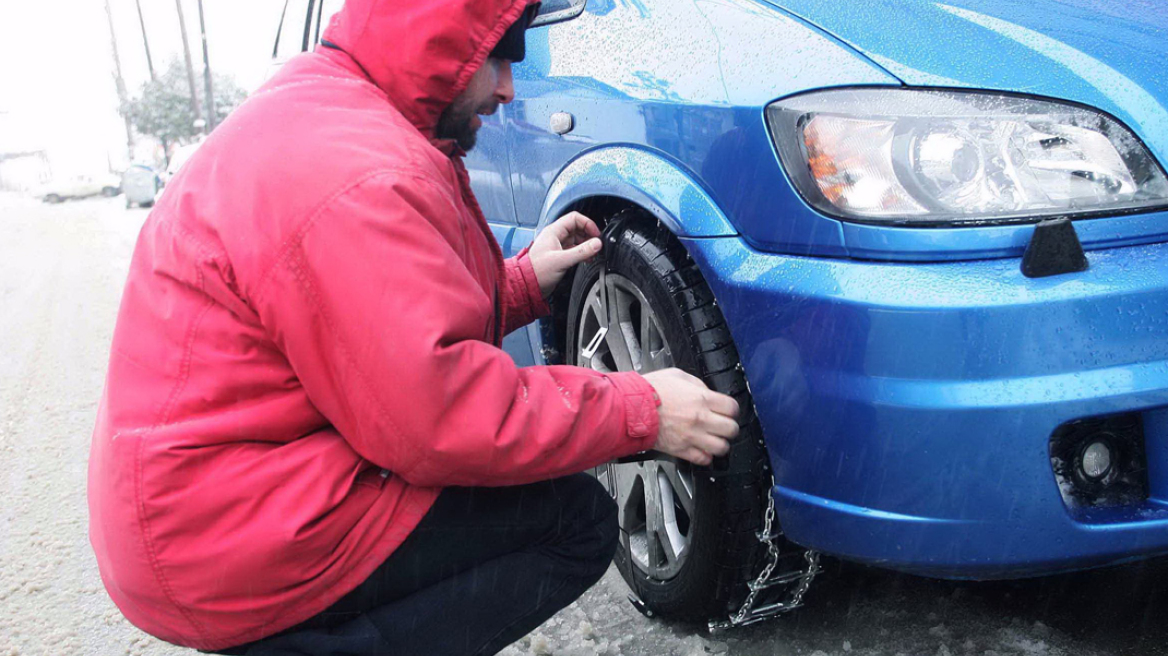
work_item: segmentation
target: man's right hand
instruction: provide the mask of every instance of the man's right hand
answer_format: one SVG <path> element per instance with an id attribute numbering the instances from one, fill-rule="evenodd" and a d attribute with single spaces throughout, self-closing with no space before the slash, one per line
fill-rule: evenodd
<path id="1" fill-rule="evenodd" d="M 739 428 L 736 418 L 739 412 L 738 404 L 732 397 L 712 391 L 698 378 L 676 368 L 648 372 L 644 377 L 656 391 L 660 400 L 658 437 L 654 450 L 700 465 L 710 465 L 713 457 L 726 455 L 730 448 L 729 441 L 738 436 Z"/>

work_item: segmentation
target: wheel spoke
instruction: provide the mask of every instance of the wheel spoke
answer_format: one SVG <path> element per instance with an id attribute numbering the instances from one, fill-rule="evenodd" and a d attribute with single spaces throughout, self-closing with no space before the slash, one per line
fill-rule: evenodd
<path id="1" fill-rule="evenodd" d="M 588 298 L 587 305 L 587 310 L 597 322 L 597 324 L 603 326 L 605 321 L 605 318 L 601 310 L 599 295 L 593 294 Z"/>
<path id="2" fill-rule="evenodd" d="M 675 498 L 688 516 L 692 519 L 694 512 L 693 478 L 687 473 L 681 472 L 674 463 L 661 463 L 660 468 L 668 481 Z"/>
<path id="3" fill-rule="evenodd" d="M 686 545 L 686 541 L 679 531 L 674 504 L 674 494 L 665 474 L 658 466 L 654 478 L 658 493 L 660 513 L 660 527 L 657 533 L 657 537 L 659 544 L 659 552 L 663 557 L 662 566 L 670 566 L 676 564 Z"/>
<path id="4" fill-rule="evenodd" d="M 645 373 L 666 368 L 673 366 L 673 360 L 657 320 L 657 316 L 647 304 L 643 304 L 640 319 L 640 334 L 639 341 L 642 366 L 641 372 Z"/>
<path id="5" fill-rule="evenodd" d="M 608 294 L 609 311 L 608 322 L 609 331 L 606 337 L 606 341 L 615 363 L 618 371 L 633 371 L 637 369 L 633 354 L 636 350 L 636 346 L 629 343 L 629 335 L 626 328 L 630 297 L 625 291 L 614 285 L 610 279 Z"/>
<path id="6" fill-rule="evenodd" d="M 650 354 L 646 370 L 651 371 L 663 369 L 673 366 L 672 359 L 668 349 L 664 347 Z"/>
<path id="7" fill-rule="evenodd" d="M 611 497 L 615 500 L 618 494 L 614 476 L 614 465 L 611 463 L 606 463 L 597 466 L 594 471 L 594 475 Z"/>
<path id="8" fill-rule="evenodd" d="M 631 532 L 637 529 L 635 525 L 636 509 L 642 500 L 631 496 L 635 489 L 638 476 L 635 465 L 610 465 L 610 480 L 614 483 L 615 491 L 613 495 L 618 507 L 618 523 L 623 532 Z"/>
<path id="9" fill-rule="evenodd" d="M 656 329 L 653 323 L 653 315 L 651 309 L 646 306 L 642 306 L 640 318 L 640 334 L 639 339 L 641 367 L 640 371 L 645 372 L 651 370 L 652 354 L 655 344 L 657 340 Z"/>
<path id="10" fill-rule="evenodd" d="M 592 368 L 597 371 L 608 373 L 610 369 L 605 365 L 603 356 L 608 353 L 607 340 L 603 340 L 591 357 L 587 357 L 583 350 L 595 340 L 601 328 L 605 325 L 598 294 L 593 293 L 587 299 L 581 320 L 582 330 L 595 325 L 595 330 L 585 330 L 579 342 L 580 356 L 579 366 Z"/>
<path id="11" fill-rule="evenodd" d="M 643 489 L 645 497 L 645 528 L 648 550 L 648 567 L 653 574 L 660 579 L 662 567 L 667 565 L 670 560 L 676 560 L 676 553 L 672 555 L 664 524 L 663 501 L 657 475 L 657 467 L 655 462 L 646 463 Z"/>

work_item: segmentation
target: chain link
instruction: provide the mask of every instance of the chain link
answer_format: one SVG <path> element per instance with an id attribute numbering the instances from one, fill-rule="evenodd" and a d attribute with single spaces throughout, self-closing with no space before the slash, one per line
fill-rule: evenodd
<path id="1" fill-rule="evenodd" d="M 772 476 L 771 485 L 765 490 L 768 501 L 764 516 L 762 531 L 758 535 L 759 541 L 765 544 L 767 549 L 767 563 L 757 577 L 748 586 L 749 592 L 739 610 L 724 621 L 711 621 L 708 628 L 712 632 L 747 625 L 777 616 L 791 611 L 802 605 L 802 600 L 820 569 L 818 563 L 819 553 L 809 550 L 804 551 L 805 568 L 795 577 L 795 572 L 781 573 L 775 579 L 782 577 L 791 577 L 790 583 L 797 583 L 784 601 L 756 610 L 755 605 L 760 592 L 771 587 L 772 577 L 779 563 L 780 555 L 778 544 L 781 534 L 773 532 L 776 515 L 773 494 L 774 481 Z"/>

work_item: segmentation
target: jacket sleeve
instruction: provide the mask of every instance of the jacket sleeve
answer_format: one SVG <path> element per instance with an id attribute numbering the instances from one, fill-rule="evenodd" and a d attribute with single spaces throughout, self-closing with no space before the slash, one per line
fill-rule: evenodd
<path id="1" fill-rule="evenodd" d="M 333 199 L 291 239 L 256 294 L 255 304 L 270 335 L 284 352 L 311 401 L 362 457 L 418 486 L 484 486 L 521 484 L 578 472 L 611 459 L 650 448 L 657 437 L 659 400 L 648 382 L 637 373 L 602 374 L 589 369 L 563 366 L 517 367 L 508 355 L 483 339 L 493 320 L 494 306 L 451 245 L 461 233 L 457 211 L 444 191 L 428 180 L 395 172 L 371 176 Z"/>
<path id="2" fill-rule="evenodd" d="M 503 332 L 506 334 L 525 326 L 535 320 L 550 315 L 550 309 L 540 290 L 528 252 L 530 247 L 525 247 L 515 256 L 505 261 L 505 278 L 501 289 L 505 323 Z"/>

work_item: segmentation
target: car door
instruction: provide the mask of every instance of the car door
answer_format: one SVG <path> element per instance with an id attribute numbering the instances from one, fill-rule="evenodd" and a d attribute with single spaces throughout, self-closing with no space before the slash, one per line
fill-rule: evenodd
<path id="1" fill-rule="evenodd" d="M 549 162 L 569 160 L 572 156 L 563 152 L 565 143 L 572 154 L 586 146 L 570 136 L 563 138 L 550 130 L 548 123 L 554 103 L 546 98 L 562 91 L 556 84 L 548 81 L 549 32 L 579 16 L 585 7 L 586 0 L 544 0 L 526 36 L 526 56 L 524 62 L 514 65 L 516 100 L 504 107 L 506 148 L 507 186 L 510 195 L 513 224 L 505 231 L 492 226 L 506 256 L 510 257 L 533 242 L 539 210 L 547 184 L 542 184 L 542 172 L 550 167 Z M 543 363 L 539 324 L 532 324 L 507 336 L 504 341 L 504 348 L 519 365 Z"/>
<path id="2" fill-rule="evenodd" d="M 501 105 L 495 114 L 481 117 L 482 125 L 477 134 L 475 147 L 468 152 L 464 160 L 474 193 L 494 236 L 508 258 L 524 246 L 514 247 L 516 220 L 511 184 L 506 127 L 509 109 L 508 105 Z M 525 336 L 525 331 L 521 329 L 504 337 L 503 347 L 521 367 L 534 363 L 529 342 Z"/>
<path id="3" fill-rule="evenodd" d="M 567 132 L 559 133 L 552 130 L 551 121 L 554 115 L 574 121 L 573 111 L 577 102 L 585 102 L 591 90 L 576 79 L 557 75 L 553 65 L 557 57 L 570 57 L 577 60 L 586 59 L 590 54 L 576 51 L 573 45 L 583 42 L 572 33 L 579 17 L 585 8 L 586 0 L 547 0 L 541 3 L 539 13 L 526 34 L 526 59 L 513 68 L 516 94 L 515 100 L 508 108 L 508 139 L 511 167 L 511 180 L 518 224 L 530 233 L 538 221 L 545 193 L 555 173 L 578 152 L 591 144 L 593 140 L 581 137 L 575 125 L 570 125 Z"/>
<path id="4" fill-rule="evenodd" d="M 530 241 L 515 247 L 516 219 L 511 187 L 506 128 L 508 106 L 500 105 L 495 115 L 481 116 L 482 125 L 477 134 L 475 147 L 467 154 L 464 160 L 475 196 L 494 235 L 506 257 L 510 257 Z M 534 363 L 530 345 L 525 330 L 521 329 L 504 337 L 503 347 L 521 367 Z"/>

